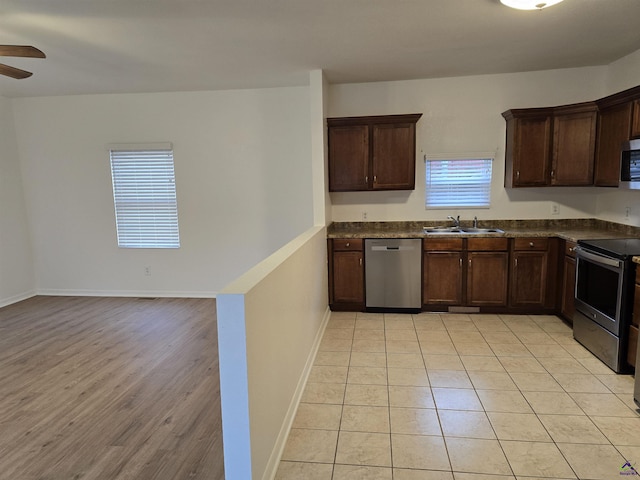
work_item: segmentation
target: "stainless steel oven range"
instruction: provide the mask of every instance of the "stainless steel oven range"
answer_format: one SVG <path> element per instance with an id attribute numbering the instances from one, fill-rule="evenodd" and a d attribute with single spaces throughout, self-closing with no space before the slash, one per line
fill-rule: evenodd
<path id="1" fill-rule="evenodd" d="M 574 338 L 589 350 L 613 370 L 618 373 L 626 371 L 625 361 L 629 327 L 631 320 L 633 305 L 635 270 L 636 265 L 632 261 L 632 257 L 640 255 L 640 238 L 623 239 L 580 240 L 576 249 L 576 262 L 575 313 L 573 319 L 573 328 Z"/>

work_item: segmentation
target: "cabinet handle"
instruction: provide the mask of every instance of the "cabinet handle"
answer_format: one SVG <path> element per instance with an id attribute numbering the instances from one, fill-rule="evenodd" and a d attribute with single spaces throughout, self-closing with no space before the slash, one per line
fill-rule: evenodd
<path id="1" fill-rule="evenodd" d="M 368 184 L 368 176 L 365 176 L 365 183 Z"/>
<path id="2" fill-rule="evenodd" d="M 517 171 L 516 173 L 516 177 L 519 181 L 520 175 L 520 171 Z"/>
<path id="3" fill-rule="evenodd" d="M 553 170 L 551 170 L 551 178 L 554 178 L 555 175 L 555 171 Z"/>
<path id="4" fill-rule="evenodd" d="M 346 247 L 350 247 L 350 243 L 348 241 L 346 244 Z"/>
<path id="5" fill-rule="evenodd" d="M 569 247 L 569 252 L 573 252 L 574 251 L 574 247 Z"/>
<path id="6" fill-rule="evenodd" d="M 529 245 L 532 249 L 534 246 L 534 242 L 530 242 Z"/>
<path id="7" fill-rule="evenodd" d="M 361 257 L 359 260 L 359 265 L 362 266 L 363 265 L 363 261 Z"/>
<path id="8" fill-rule="evenodd" d="M 515 266 L 517 269 L 518 264 L 518 260 L 516 257 L 515 262 Z"/>
<path id="9" fill-rule="evenodd" d="M 459 259 L 460 267 L 461 269 L 463 265 L 463 259 L 461 258 Z"/>
<path id="10" fill-rule="evenodd" d="M 374 183 L 377 183 L 377 177 L 378 176 L 374 175 L 373 180 Z"/>

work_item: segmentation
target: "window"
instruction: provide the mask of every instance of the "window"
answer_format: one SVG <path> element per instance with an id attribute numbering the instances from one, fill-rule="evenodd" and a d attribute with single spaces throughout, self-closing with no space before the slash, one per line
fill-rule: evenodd
<path id="1" fill-rule="evenodd" d="M 490 204 L 491 181 L 493 154 L 484 154 L 480 155 L 470 155 L 445 158 L 447 156 L 442 155 L 429 157 L 425 156 L 426 164 L 426 194 L 425 207 L 430 208 L 449 208 L 453 207 L 476 208 L 488 208 Z"/>
<path id="2" fill-rule="evenodd" d="M 176 248 L 180 247 L 179 236 L 173 154 L 172 145 L 110 147 L 110 154 L 118 245 L 125 248 Z"/>

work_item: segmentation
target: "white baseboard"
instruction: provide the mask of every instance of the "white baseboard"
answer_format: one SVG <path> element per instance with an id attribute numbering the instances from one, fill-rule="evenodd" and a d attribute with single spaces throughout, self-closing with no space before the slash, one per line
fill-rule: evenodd
<path id="1" fill-rule="evenodd" d="M 289 434 L 292 425 L 309 376 L 313 365 L 322 339 L 331 314 L 329 307 L 327 306 L 321 325 L 314 340 L 314 342 L 299 380 L 286 415 L 277 438 L 273 449 L 263 475 L 262 480 L 274 480 Z"/>
<path id="2" fill-rule="evenodd" d="M 0 307 L 7 306 L 27 299 L 35 296 L 38 294 L 34 291 L 26 292 L 8 297 L 0 299 Z"/>
<path id="3" fill-rule="evenodd" d="M 87 290 L 65 289 L 43 289 L 37 291 L 36 295 L 51 296 L 84 296 L 107 297 L 152 297 L 175 298 L 216 298 L 218 292 L 196 291 L 128 291 L 106 290 Z"/>

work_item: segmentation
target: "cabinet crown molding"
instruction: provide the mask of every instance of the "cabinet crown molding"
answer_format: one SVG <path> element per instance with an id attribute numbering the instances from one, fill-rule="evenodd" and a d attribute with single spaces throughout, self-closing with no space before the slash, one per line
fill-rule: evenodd
<path id="1" fill-rule="evenodd" d="M 327 118 L 327 125 L 330 126 L 365 125 L 400 123 L 416 123 L 421 117 L 423 113 L 414 113 L 412 114 L 386 115 L 368 116 L 342 117 L 337 117 Z"/>

